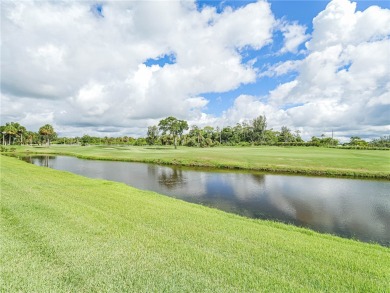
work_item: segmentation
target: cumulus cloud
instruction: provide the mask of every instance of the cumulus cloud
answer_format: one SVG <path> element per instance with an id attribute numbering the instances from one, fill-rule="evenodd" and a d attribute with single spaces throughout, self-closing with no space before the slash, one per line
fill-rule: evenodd
<path id="1" fill-rule="evenodd" d="M 24 109 L 19 109 L 19 117 L 26 120 L 30 113 L 29 101 L 39 99 L 43 110 L 52 112 L 44 122 L 52 122 L 58 125 L 79 126 L 98 126 L 109 125 L 123 127 L 140 123 L 144 129 L 150 121 L 170 115 L 186 118 L 200 111 L 209 102 L 199 95 L 204 92 L 225 92 L 256 80 L 256 71 L 251 64 L 243 63 L 239 51 L 245 47 L 259 49 L 272 41 L 272 33 L 275 22 L 268 3 L 262 1 L 250 4 L 235 10 L 228 8 L 218 14 L 214 8 L 206 7 L 199 11 L 193 1 L 163 1 L 159 2 L 145 1 L 107 2 L 98 7 L 92 2 L 2 2 L 1 19 L 2 43 L 2 70 L 1 87 L 5 104 L 25 105 Z M 176 56 L 174 64 L 146 66 L 144 61 L 172 53 Z M 3 118 L 14 118 L 5 109 L 2 113 Z M 53 110 L 53 103 L 60 103 L 63 108 Z"/>
<path id="2" fill-rule="evenodd" d="M 288 61 L 271 68 L 269 74 L 278 75 L 295 69 L 299 74 L 294 80 L 282 84 L 270 92 L 269 97 L 270 104 L 281 109 L 294 103 L 298 106 L 285 109 L 286 119 L 285 124 L 308 129 L 313 133 L 329 132 L 333 129 L 340 130 L 340 136 L 349 133 L 374 136 L 388 135 L 390 120 L 390 109 L 389 105 L 390 97 L 389 85 L 390 81 L 390 39 L 390 10 L 373 6 L 364 11 L 356 11 L 356 4 L 345 0 L 334 0 L 328 4 L 325 10 L 320 13 L 314 18 L 312 38 L 306 44 L 308 50 L 305 58 L 297 62 Z"/>
<path id="3" fill-rule="evenodd" d="M 287 24 L 283 26 L 281 30 L 283 34 L 284 40 L 284 45 L 282 49 L 281 48 L 281 53 L 289 52 L 296 53 L 298 52 L 298 47 L 308 39 L 310 37 L 306 33 L 307 28 L 304 26 L 297 23 L 292 23 L 294 24 Z"/>
<path id="4" fill-rule="evenodd" d="M 317 135 L 335 129 L 342 135 L 369 133 L 373 136 L 388 135 L 389 129 L 390 55 L 390 11 L 373 5 L 364 11 L 356 11 L 356 4 L 347 0 L 333 0 L 313 20 L 313 30 L 309 36 L 305 25 L 275 19 L 268 3 L 264 1 L 248 4 L 236 9 L 227 7 L 220 13 L 213 7 L 197 8 L 195 1 L 115 1 L 108 2 L 68 1 L 2 1 L 1 6 L 1 29 L 2 41 L 1 64 L 1 122 L 16 121 L 36 130 L 43 124 L 51 123 L 65 135 L 78 135 L 84 133 L 110 135 L 145 135 L 146 126 L 158 123 L 159 119 L 172 115 L 198 125 L 231 125 L 266 114 L 271 128 L 286 125 L 301 130 L 305 136 Z M 205 113 L 209 102 L 204 93 L 222 93 L 237 89 L 242 85 L 256 82 L 261 87 L 261 77 L 278 78 L 293 72 L 293 76 L 262 97 L 239 94 L 232 106 L 219 116 Z M 260 75 L 257 61 L 244 61 L 244 52 L 248 50 L 256 52 L 273 42 L 276 29 L 283 34 L 282 48 L 276 54 L 297 55 L 294 59 L 272 64 Z M 151 65 L 146 61 L 160 59 L 165 56 L 174 56 L 170 62 Z M 304 42 L 306 47 L 304 52 L 300 51 Z"/>
<path id="5" fill-rule="evenodd" d="M 269 126 L 278 129 L 282 126 L 286 125 L 301 131 L 302 136 L 307 139 L 314 135 L 318 136 L 324 133 L 330 136 L 333 131 L 337 138 L 346 141 L 351 136 L 356 135 L 371 138 L 390 134 L 390 124 L 390 10 L 372 6 L 364 11 L 356 11 L 356 4 L 347 0 L 334 0 L 329 3 L 324 11 L 320 12 L 313 20 L 313 30 L 311 39 L 306 43 L 307 50 L 303 59 L 299 60 L 289 60 L 272 65 L 259 76 L 277 77 L 294 72 L 298 74 L 290 81 L 282 83 L 263 97 L 248 96 L 242 95 L 237 98 L 231 108 L 225 111 L 223 118 L 233 124 L 237 122 L 248 121 L 259 115 L 267 115 Z M 282 50 L 291 52 L 286 45 Z"/>
<path id="6" fill-rule="evenodd" d="M 297 72 L 302 62 L 301 60 L 287 60 L 289 61 L 281 62 L 277 63 L 270 66 L 268 68 L 266 71 L 262 72 L 257 76 L 261 77 L 267 76 L 270 77 L 280 76 L 293 72 Z"/>

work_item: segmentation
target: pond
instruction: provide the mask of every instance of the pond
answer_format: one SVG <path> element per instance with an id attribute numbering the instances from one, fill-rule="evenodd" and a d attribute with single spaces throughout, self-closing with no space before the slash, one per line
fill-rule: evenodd
<path id="1" fill-rule="evenodd" d="M 215 170 L 195 169 L 139 163 L 87 160 L 64 156 L 34 156 L 22 158 L 27 162 L 60 170 L 64 170 L 92 178 L 99 178 L 126 183 L 140 189 L 149 190 L 190 202 L 205 205 L 247 217 L 274 220 L 309 228 L 324 233 L 328 233 L 350 238 L 354 238 L 366 242 L 375 242 L 385 246 L 390 246 L 390 182 L 384 181 L 315 177 L 282 175 Z"/>

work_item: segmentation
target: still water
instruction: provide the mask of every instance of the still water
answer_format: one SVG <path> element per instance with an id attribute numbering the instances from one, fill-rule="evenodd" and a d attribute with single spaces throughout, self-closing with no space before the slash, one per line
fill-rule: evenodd
<path id="1" fill-rule="evenodd" d="M 71 172 L 89 177 L 122 182 L 140 189 L 150 190 L 190 202 L 201 204 L 248 217 L 274 220 L 310 228 L 319 232 L 335 234 L 344 237 L 357 239 L 367 242 L 376 242 L 386 246 L 390 246 L 390 182 L 382 181 L 280 175 L 256 173 L 231 172 L 216 170 L 194 169 L 138 163 L 84 160 L 73 157 L 61 156 L 24 157 L 28 162 L 38 165 Z"/>

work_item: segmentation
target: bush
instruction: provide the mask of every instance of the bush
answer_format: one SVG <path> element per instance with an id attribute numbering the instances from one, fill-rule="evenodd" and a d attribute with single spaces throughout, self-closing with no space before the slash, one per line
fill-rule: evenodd
<path id="1" fill-rule="evenodd" d="M 0 148 L 0 152 L 8 152 L 8 149 L 6 147 L 2 146 Z"/>

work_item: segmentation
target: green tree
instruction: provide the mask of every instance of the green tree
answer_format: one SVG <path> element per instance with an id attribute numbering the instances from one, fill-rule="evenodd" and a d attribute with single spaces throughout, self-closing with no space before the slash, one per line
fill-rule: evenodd
<path id="1" fill-rule="evenodd" d="M 8 144 L 11 145 L 11 138 L 17 134 L 17 127 L 16 127 L 14 122 L 10 122 L 12 123 L 6 123 L 5 128 L 4 126 L 4 131 L 7 136 L 8 136 L 9 142 Z"/>
<path id="2" fill-rule="evenodd" d="M 254 141 L 259 142 L 260 142 L 264 141 L 264 137 L 267 125 L 266 117 L 261 115 L 260 115 L 252 121 L 253 133 L 253 137 Z"/>
<path id="3" fill-rule="evenodd" d="M 91 143 L 93 138 L 90 136 L 85 134 L 85 135 L 82 136 L 80 140 L 82 146 L 85 146 Z"/>
<path id="4" fill-rule="evenodd" d="M 158 125 L 164 136 L 168 131 L 171 136 L 173 136 L 175 149 L 177 149 L 177 138 L 182 135 L 184 130 L 188 130 L 188 125 L 187 121 L 182 120 L 178 120 L 177 118 L 170 116 L 160 121 Z"/>
<path id="5" fill-rule="evenodd" d="M 300 135 L 301 131 L 300 130 L 296 130 L 295 133 L 294 138 L 296 142 L 304 142 Z"/>
<path id="6" fill-rule="evenodd" d="M 24 144 L 23 143 L 23 139 L 27 131 L 26 128 L 18 123 L 15 123 L 15 129 L 16 127 L 17 134 L 19 138 L 20 145 Z"/>
<path id="7" fill-rule="evenodd" d="M 149 126 L 147 132 L 147 134 L 146 141 L 148 145 L 153 145 L 157 142 L 159 135 L 159 130 L 157 126 Z"/>
<path id="8" fill-rule="evenodd" d="M 195 126 L 192 126 L 190 131 L 188 135 L 198 143 L 195 144 L 199 147 L 201 146 L 204 139 L 204 131 L 200 128 L 198 126 L 194 125 Z"/>
<path id="9" fill-rule="evenodd" d="M 27 131 L 25 135 L 25 136 L 31 146 L 34 142 L 35 144 L 38 140 L 38 134 L 34 132 L 30 131 Z"/>
<path id="10" fill-rule="evenodd" d="M 294 138 L 292 134 L 290 129 L 288 127 L 284 126 L 282 126 L 279 136 L 279 142 L 289 142 L 294 141 Z"/>
<path id="11" fill-rule="evenodd" d="M 253 126 L 250 124 L 246 122 L 244 122 L 242 123 L 241 136 L 241 142 L 248 142 L 252 143 L 253 141 Z"/>
<path id="12" fill-rule="evenodd" d="M 354 136 L 350 138 L 350 142 L 349 144 L 353 146 L 366 146 L 369 144 L 366 141 L 357 136 Z"/>
<path id="13" fill-rule="evenodd" d="M 221 131 L 221 143 L 227 144 L 225 143 L 231 143 L 233 139 L 233 135 L 234 133 L 232 127 L 228 126 L 226 127 L 224 127 Z"/>
<path id="14" fill-rule="evenodd" d="M 377 147 L 385 147 L 389 148 L 390 146 L 390 136 L 384 136 L 377 139 L 373 139 L 370 145 Z"/>
<path id="15" fill-rule="evenodd" d="M 208 138 L 212 139 L 214 135 L 214 128 L 210 126 L 205 126 L 203 130 L 204 130 L 205 137 Z"/>
<path id="16" fill-rule="evenodd" d="M 319 137 L 312 136 L 311 141 L 310 140 L 311 145 L 318 146 L 321 144 L 321 139 L 317 138 Z"/>
<path id="17" fill-rule="evenodd" d="M 237 144 L 240 142 L 241 142 L 243 135 L 243 128 L 241 124 L 240 123 L 236 123 L 236 126 L 233 127 L 233 131 L 232 144 L 236 145 Z"/>
<path id="18" fill-rule="evenodd" d="M 280 133 L 277 131 L 272 130 L 274 129 L 268 129 L 270 130 L 265 130 L 264 135 L 264 142 L 269 145 L 273 145 L 277 143 L 278 142 L 278 138 Z"/>
<path id="19" fill-rule="evenodd" d="M 47 124 L 43 126 L 39 129 L 39 134 L 46 138 L 46 140 L 49 147 L 50 145 L 50 140 L 55 134 L 54 128 L 49 124 Z"/>
<path id="20" fill-rule="evenodd" d="M 213 134 L 213 138 L 212 138 L 214 141 L 219 143 L 220 145 L 222 141 L 221 140 L 221 131 L 219 127 L 217 125 L 216 130 Z"/>
<path id="21" fill-rule="evenodd" d="M 145 138 L 139 137 L 141 138 L 137 138 L 134 142 L 134 146 L 143 146 L 148 144 Z"/>

